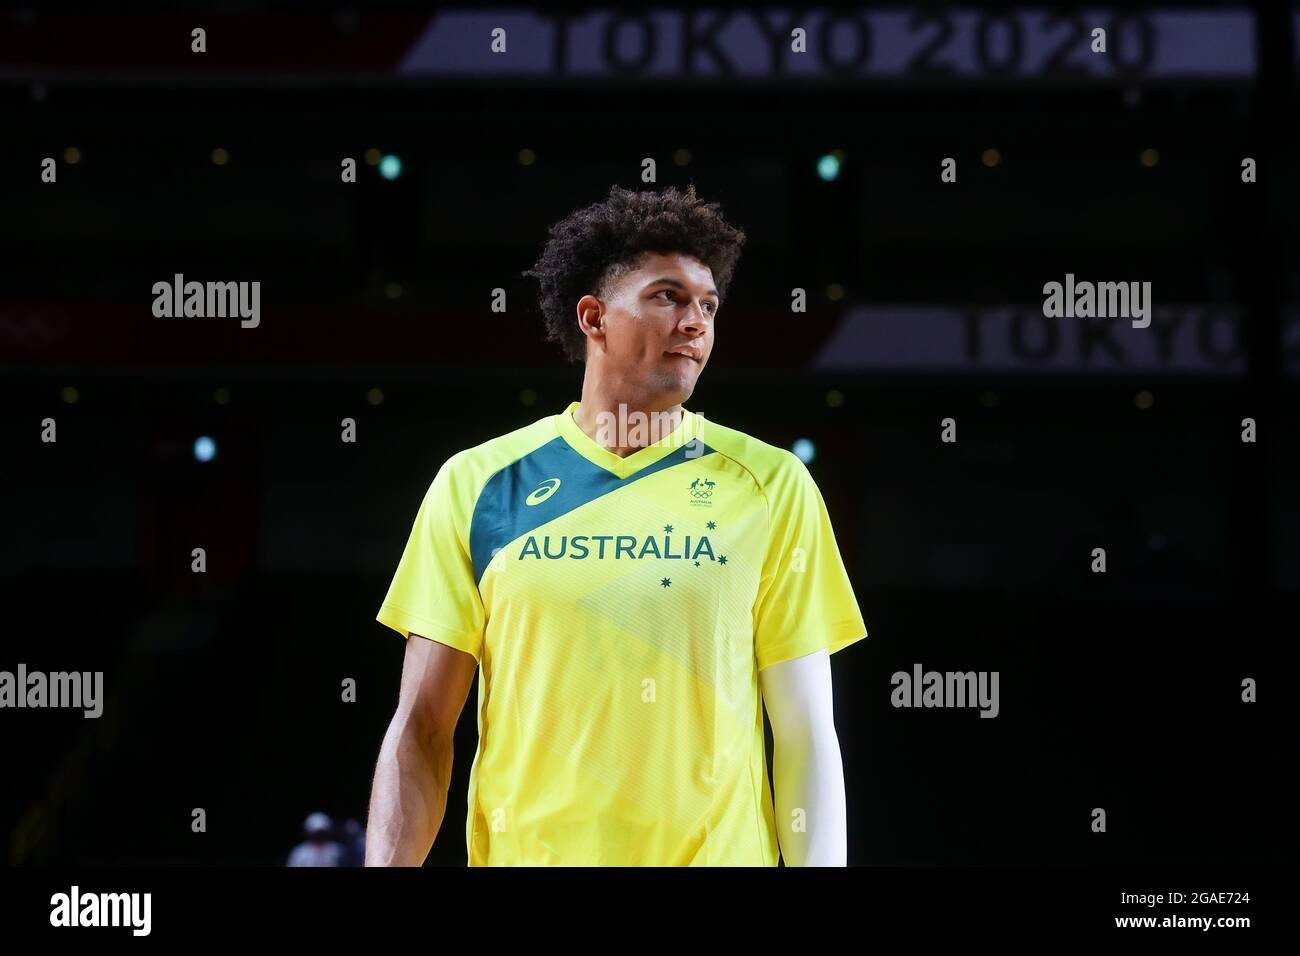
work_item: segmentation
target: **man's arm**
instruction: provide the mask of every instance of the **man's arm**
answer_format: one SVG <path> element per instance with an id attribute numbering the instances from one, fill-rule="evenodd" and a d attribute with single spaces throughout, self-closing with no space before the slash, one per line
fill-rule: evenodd
<path id="1" fill-rule="evenodd" d="M 452 766 L 454 730 L 472 683 L 477 663 L 472 655 L 411 633 L 407 640 L 398 706 L 382 743 L 374 777 L 366 833 L 365 866 L 422 866 L 437 834 L 444 815 Z"/>
<path id="2" fill-rule="evenodd" d="M 776 822 L 781 854 L 787 866 L 845 866 L 847 858 L 846 807 L 842 760 L 833 720 L 831 673 L 828 652 L 824 649 L 805 656 L 765 667 L 759 674 L 763 697 L 773 731 L 773 775 Z"/>

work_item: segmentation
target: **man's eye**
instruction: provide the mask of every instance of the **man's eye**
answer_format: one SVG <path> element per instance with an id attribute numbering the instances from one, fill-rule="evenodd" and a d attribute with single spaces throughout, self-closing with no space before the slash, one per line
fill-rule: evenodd
<path id="1" fill-rule="evenodd" d="M 676 296 L 676 290 L 666 289 L 654 294 L 657 297 L 662 296 L 666 297 L 670 300 L 675 300 Z M 709 300 L 702 303 L 703 308 L 711 315 L 717 312 L 717 305 Z"/>

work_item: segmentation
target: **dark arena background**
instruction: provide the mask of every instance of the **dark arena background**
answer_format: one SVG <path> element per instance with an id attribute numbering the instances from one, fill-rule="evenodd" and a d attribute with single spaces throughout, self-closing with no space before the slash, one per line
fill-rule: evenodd
<path id="1" fill-rule="evenodd" d="M 1295 865 L 1295 637 L 1300 598 L 1299 6 L 1184 3 L 772 7 L 455 6 L 274 8 L 254 2 L 107 9 L 37 5 L 0 11 L 0 225 L 1 671 L 103 672 L 102 710 L 0 708 L 2 851 L 11 868 L 52 867 L 112 886 L 112 867 L 283 867 L 312 812 L 364 825 L 374 763 L 397 697 L 404 642 L 374 619 L 430 479 L 450 454 L 560 410 L 580 396 L 581 370 L 545 340 L 530 268 L 552 223 L 610 190 L 694 186 L 748 236 L 709 366 L 686 407 L 800 454 L 822 490 L 870 635 L 831 659 L 847 792 L 850 866 L 861 867 L 1227 868 L 1216 880 L 1110 878 L 1081 915 L 1118 935 L 1119 890 L 1250 890 L 1251 874 Z M 999 674 L 999 713 L 895 706 L 893 674 L 915 668 Z M 260 319 L 156 317 L 153 285 L 175 280 L 260 282 Z M 1045 284 L 1150 283 L 1150 321 L 1049 316 Z M 465 866 L 465 785 L 476 742 L 472 698 L 460 722 L 447 813 L 426 865 Z M 1254 907 L 1217 904 L 1184 915 L 1252 915 Z"/>

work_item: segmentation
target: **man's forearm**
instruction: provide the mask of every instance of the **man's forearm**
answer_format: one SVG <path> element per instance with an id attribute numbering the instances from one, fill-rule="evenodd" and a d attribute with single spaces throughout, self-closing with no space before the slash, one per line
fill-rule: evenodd
<path id="1" fill-rule="evenodd" d="M 833 729 L 821 724 L 774 740 L 773 759 L 774 798 L 778 836 L 782 856 L 787 866 L 845 866 L 847 857 L 846 808 L 842 761 L 838 739 Z"/>
<path id="2" fill-rule="evenodd" d="M 374 778 L 367 827 L 365 865 L 370 866 L 420 866 L 426 858 L 440 827 L 445 812 L 453 751 L 451 738 L 438 740 L 425 733 L 413 722 L 398 714 L 391 723 L 382 744 Z"/>

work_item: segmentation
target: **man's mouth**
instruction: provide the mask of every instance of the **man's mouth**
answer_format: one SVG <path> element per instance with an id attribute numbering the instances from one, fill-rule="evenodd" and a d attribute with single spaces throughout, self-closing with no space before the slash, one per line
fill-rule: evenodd
<path id="1" fill-rule="evenodd" d="M 673 356 L 686 357 L 698 363 L 703 359 L 700 350 L 685 346 L 681 346 L 667 351 L 665 354 Z"/>

